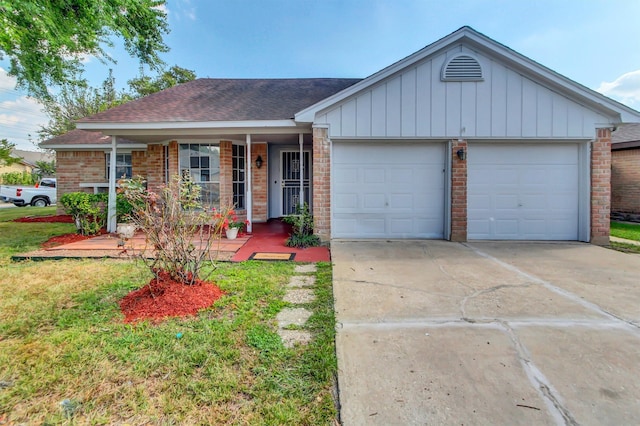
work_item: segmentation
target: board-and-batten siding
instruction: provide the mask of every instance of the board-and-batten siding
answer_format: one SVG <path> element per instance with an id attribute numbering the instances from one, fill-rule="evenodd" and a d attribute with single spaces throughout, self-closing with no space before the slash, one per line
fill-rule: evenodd
<path id="1" fill-rule="evenodd" d="M 447 58 L 457 52 L 471 52 L 460 47 L 414 65 L 372 87 L 368 88 L 316 117 L 316 123 L 329 123 L 331 137 L 380 138 L 403 137 L 430 138 L 541 138 L 593 138 L 595 125 L 608 122 L 608 118 L 550 90 L 502 64 L 476 52 L 472 52 L 479 61 L 483 70 L 484 82 L 442 82 L 440 78 L 442 66 Z"/>

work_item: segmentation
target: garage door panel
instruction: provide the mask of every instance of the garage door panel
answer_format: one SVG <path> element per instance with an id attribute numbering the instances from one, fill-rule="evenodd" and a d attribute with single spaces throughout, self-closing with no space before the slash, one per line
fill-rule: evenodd
<path id="1" fill-rule="evenodd" d="M 363 184 L 378 184 L 386 182 L 386 175 L 385 177 L 386 172 L 384 169 L 376 168 L 367 168 L 362 170 L 363 176 Z"/>
<path id="2" fill-rule="evenodd" d="M 444 144 L 418 144 L 334 143 L 333 160 L 332 223 L 333 237 L 340 238 L 442 238 L 444 225 Z M 340 181 L 344 170 L 357 170 L 348 175 L 356 180 Z"/>
<path id="3" fill-rule="evenodd" d="M 516 145 L 494 144 L 470 144 L 468 162 L 468 239 L 576 240 L 578 236 L 578 146 L 574 144 L 542 144 Z"/>

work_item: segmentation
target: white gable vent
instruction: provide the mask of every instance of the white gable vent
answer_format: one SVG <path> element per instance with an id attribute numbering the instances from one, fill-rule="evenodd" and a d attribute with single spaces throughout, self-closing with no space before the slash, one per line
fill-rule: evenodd
<path id="1" fill-rule="evenodd" d="M 483 81 L 482 69 L 477 59 L 468 54 L 460 54 L 453 57 L 446 62 L 442 68 L 441 81 Z"/>

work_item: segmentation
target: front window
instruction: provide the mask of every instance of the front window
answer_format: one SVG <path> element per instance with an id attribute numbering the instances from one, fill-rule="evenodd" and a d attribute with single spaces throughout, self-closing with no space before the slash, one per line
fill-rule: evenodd
<path id="1" fill-rule="evenodd" d="M 132 158 L 131 154 L 116 154 L 116 179 L 125 178 L 132 178 Z M 108 180 L 110 176 L 110 153 L 106 153 L 106 176 Z"/>
<path id="2" fill-rule="evenodd" d="M 233 145 L 232 157 L 233 179 L 233 202 L 236 209 L 244 209 L 245 207 L 245 153 L 245 146 Z"/>
<path id="3" fill-rule="evenodd" d="M 219 207 L 220 197 L 220 157 L 219 146 L 216 144 L 204 144 L 181 144 L 179 152 L 179 163 L 181 174 L 189 173 L 194 182 L 200 186 L 201 190 L 201 203 L 206 207 Z"/>

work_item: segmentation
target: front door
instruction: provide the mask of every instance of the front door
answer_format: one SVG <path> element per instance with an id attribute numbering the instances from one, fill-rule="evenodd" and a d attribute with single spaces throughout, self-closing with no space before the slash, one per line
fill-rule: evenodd
<path id="1" fill-rule="evenodd" d="M 301 171 L 303 175 L 304 202 L 310 205 L 310 152 L 306 151 L 303 152 L 303 162 L 301 165 L 300 156 L 300 151 L 282 151 L 281 154 L 281 195 L 282 216 L 296 213 L 296 206 L 300 204 L 300 193 Z"/>

